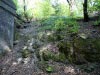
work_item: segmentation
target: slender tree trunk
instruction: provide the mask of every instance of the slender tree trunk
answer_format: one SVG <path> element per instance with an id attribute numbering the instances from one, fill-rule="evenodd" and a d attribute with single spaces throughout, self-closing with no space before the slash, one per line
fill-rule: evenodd
<path id="1" fill-rule="evenodd" d="M 84 0 L 83 9 L 84 17 L 84 21 L 86 22 L 90 21 L 89 20 L 88 14 L 87 7 L 88 0 Z"/>
<path id="2" fill-rule="evenodd" d="M 28 21 L 27 15 L 26 12 L 26 0 L 23 0 L 24 5 L 23 10 L 24 8 L 24 16 L 27 21 Z"/>
<path id="3" fill-rule="evenodd" d="M 23 0 L 24 4 L 24 14 L 26 11 L 26 2 L 27 1 Z"/>
<path id="4" fill-rule="evenodd" d="M 76 9 L 76 5 L 75 0 L 67 0 L 67 1 L 69 5 L 70 12 L 70 16 L 73 16 Z"/>

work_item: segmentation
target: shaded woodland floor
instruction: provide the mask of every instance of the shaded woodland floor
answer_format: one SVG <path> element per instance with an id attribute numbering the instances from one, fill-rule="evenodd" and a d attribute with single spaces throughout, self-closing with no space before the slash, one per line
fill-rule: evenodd
<path id="1" fill-rule="evenodd" d="M 13 51 L 6 54 L 7 55 L 1 58 L 3 59 L 0 59 L 0 75 L 100 75 L 100 65 L 99 63 L 89 63 L 89 62 L 85 64 L 79 65 L 77 65 L 69 63 L 56 62 L 52 61 L 47 61 L 46 63 L 47 63 L 52 66 L 53 66 L 54 69 L 53 72 L 50 73 L 46 72 L 44 67 L 46 64 L 44 63 L 41 63 L 36 56 L 35 51 L 36 50 L 32 48 L 32 44 L 38 43 L 39 45 L 43 45 L 44 43 L 45 42 L 41 42 L 38 38 L 37 36 L 38 34 L 38 28 L 41 28 L 41 25 L 37 23 L 34 23 L 34 26 L 33 23 L 27 23 L 23 25 L 27 27 L 17 28 L 16 29 L 16 30 L 20 36 L 20 39 L 16 40 L 14 43 L 14 47 Z M 85 23 L 81 21 L 79 22 L 80 24 L 80 28 L 79 35 L 84 34 L 85 34 L 84 37 L 99 38 L 100 38 L 100 29 L 99 25 L 98 27 L 91 25 L 93 24 L 92 21 L 90 22 Z M 27 47 L 25 46 L 28 46 L 30 50 L 31 54 L 26 58 L 23 58 L 21 53 L 23 48 Z M 87 72 L 90 70 L 86 68 L 92 67 L 90 66 L 95 64 L 96 68 L 92 68 L 94 69 L 90 72 Z"/>

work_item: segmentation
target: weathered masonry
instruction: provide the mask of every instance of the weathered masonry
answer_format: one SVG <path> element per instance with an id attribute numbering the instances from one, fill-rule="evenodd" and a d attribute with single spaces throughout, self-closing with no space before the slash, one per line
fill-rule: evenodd
<path id="1" fill-rule="evenodd" d="M 14 18 L 12 14 L 13 13 L 15 13 L 15 7 L 13 3 L 13 0 L 0 0 L 0 53 L 7 51 L 10 51 L 13 46 L 13 40 L 14 26 Z"/>

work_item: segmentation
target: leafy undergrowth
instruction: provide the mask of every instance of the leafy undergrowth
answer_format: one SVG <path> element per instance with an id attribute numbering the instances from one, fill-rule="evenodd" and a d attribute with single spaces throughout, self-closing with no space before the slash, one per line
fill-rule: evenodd
<path id="1" fill-rule="evenodd" d="M 41 25 L 39 29 L 41 35 L 39 36 L 38 34 L 39 39 L 47 44 L 44 47 L 40 48 L 40 55 L 41 53 L 40 58 L 40 60 L 44 61 L 48 61 L 50 60 L 58 62 L 67 63 L 67 64 L 72 63 L 77 64 L 78 68 L 82 73 L 83 71 L 83 75 L 87 75 L 87 74 L 94 75 L 91 73 L 97 74 L 95 75 L 99 75 L 99 70 L 98 72 L 99 67 L 96 67 L 100 64 L 97 65 L 96 63 L 90 63 L 91 61 L 94 62 L 99 61 L 99 56 L 97 58 L 96 55 L 97 55 L 100 55 L 98 54 L 95 55 L 93 54 L 91 54 L 94 49 L 96 51 L 100 50 L 98 49 L 100 48 L 96 46 L 97 42 L 92 42 L 97 40 L 94 39 L 100 38 L 99 36 L 100 34 L 99 35 L 99 30 L 98 28 L 94 28 L 93 24 L 97 24 L 96 22 L 92 21 L 86 23 L 81 21 L 79 21 L 79 22 L 74 19 L 70 18 L 61 18 L 63 17 L 57 18 L 59 17 L 55 18 L 55 17 L 53 18 L 49 18 L 42 21 L 41 20 Z M 51 71 L 53 70 L 51 66 L 49 67 L 44 67 L 45 71 L 47 70 Z M 75 54 L 70 55 L 72 54 L 71 53 L 70 49 L 74 50 Z M 98 45 L 100 41 L 98 39 L 98 43 Z M 77 75 L 81 75 L 80 73 Z M 77 50 L 74 49 L 78 48 L 77 49 Z M 79 45 L 76 44 L 78 43 Z M 95 72 L 98 71 L 97 73 Z M 83 40 L 83 44 L 82 42 Z M 95 46 L 94 44 L 95 44 L 96 44 Z M 88 48 L 89 46 L 89 50 Z M 90 51 L 91 49 L 92 51 Z M 83 51 L 83 55 L 82 53 Z M 93 55 L 94 55 L 93 57 L 92 55 Z M 49 63 L 48 65 L 50 65 Z M 85 72 L 86 74 L 84 74 Z M 77 41 L 79 42 L 76 42 Z M 87 43 L 84 43 L 85 42 Z"/>
<path id="2" fill-rule="evenodd" d="M 82 22 L 78 22 L 74 19 L 60 18 L 50 18 L 42 21 L 30 23 L 25 25 L 24 23 L 24 26 L 28 25 L 26 26 L 28 27 L 17 28 L 19 32 L 16 35 L 17 41 L 14 47 L 14 50 L 6 56 L 1 60 L 0 61 L 0 74 L 3 75 L 43 75 L 50 75 L 48 74 L 55 75 L 100 75 L 100 64 L 96 62 L 97 63 L 91 63 L 83 58 L 84 55 L 80 54 L 82 53 L 77 54 L 78 52 L 77 50 L 82 50 L 82 48 L 87 51 L 88 51 L 88 47 L 91 51 L 92 53 L 93 48 L 98 47 L 99 49 L 99 42 L 95 41 L 92 42 L 98 44 L 93 46 L 90 41 L 88 41 L 86 43 L 86 39 L 91 37 L 95 38 L 94 35 L 95 35 L 94 32 L 98 33 L 97 32 L 100 30 L 96 29 L 94 30 L 93 26 L 92 28 L 92 22 L 86 23 Z M 75 51 L 76 55 L 70 55 L 72 54 L 70 50 L 70 49 L 73 50 L 73 41 L 75 41 L 74 46 L 78 49 Z M 87 54 L 88 56 L 85 58 L 91 57 Z M 99 35 L 96 35 L 99 39 Z M 81 46 L 81 48 L 79 47 L 77 46 Z M 78 63 L 78 65 L 75 64 Z M 77 57 L 78 59 L 75 58 Z M 85 43 L 84 41 L 85 39 Z M 92 49 L 91 48 L 92 45 Z M 94 33 L 91 33 L 92 32 Z M 88 44 L 89 43 L 89 46 Z"/>
<path id="3" fill-rule="evenodd" d="M 60 31 L 64 29 L 65 30 L 66 30 L 72 33 L 77 33 L 79 28 L 79 24 L 77 23 L 75 19 L 71 18 L 61 17 L 51 17 L 46 19 L 45 19 L 41 21 L 40 22 L 42 26 L 40 27 L 42 28 L 39 28 L 40 31 L 43 30 L 41 31 L 46 30 L 54 30 L 59 31 L 60 29 Z M 69 30 L 67 30 L 67 29 L 68 29 Z"/>

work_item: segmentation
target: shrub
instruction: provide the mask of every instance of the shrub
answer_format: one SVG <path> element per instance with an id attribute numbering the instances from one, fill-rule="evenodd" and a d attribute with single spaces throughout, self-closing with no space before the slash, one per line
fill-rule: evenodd
<path id="1" fill-rule="evenodd" d="M 57 19 L 54 23 L 54 27 L 56 30 L 60 30 L 64 29 L 66 25 L 65 25 L 64 21 L 60 18 L 61 19 Z"/>
<path id="2" fill-rule="evenodd" d="M 75 19 L 63 17 L 51 17 L 46 19 L 45 19 L 41 21 L 42 27 L 41 29 L 46 30 L 51 29 L 49 30 L 54 30 L 58 31 L 67 30 L 68 33 L 77 33 L 79 28 L 79 26 Z"/>
<path id="3" fill-rule="evenodd" d="M 94 22 L 94 26 L 98 26 L 100 23 L 100 21 L 98 20 Z"/>
<path id="4" fill-rule="evenodd" d="M 78 24 L 75 20 L 71 19 L 72 20 L 68 20 L 67 23 L 68 27 L 67 28 L 70 33 L 77 33 L 79 29 L 79 25 Z"/>

